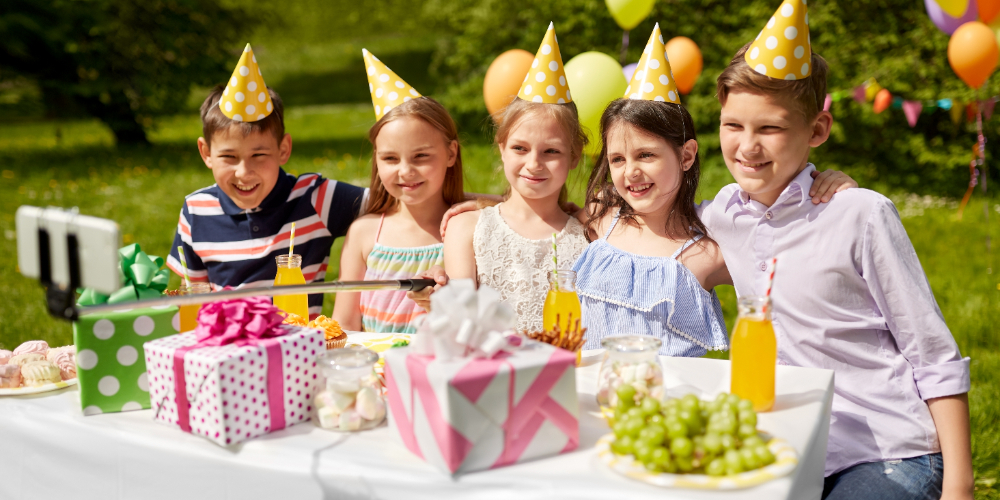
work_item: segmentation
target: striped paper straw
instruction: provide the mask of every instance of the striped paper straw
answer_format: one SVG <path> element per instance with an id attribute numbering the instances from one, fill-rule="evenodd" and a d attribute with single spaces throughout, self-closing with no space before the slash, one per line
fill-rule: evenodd
<path id="1" fill-rule="evenodd" d="M 184 251 L 183 246 L 178 246 L 177 249 L 179 256 L 179 258 L 183 271 L 186 288 L 190 289 L 191 285 L 188 273 L 188 270 Z"/>
<path id="2" fill-rule="evenodd" d="M 295 229 L 295 222 L 292 222 L 291 226 L 290 237 L 289 256 L 290 258 L 293 254 L 294 247 Z"/>
<path id="3" fill-rule="evenodd" d="M 553 272 L 556 279 L 556 290 L 558 290 L 558 264 L 557 241 L 557 233 L 553 232 L 552 235 L 552 240 L 553 258 L 552 256 L 553 264 Z"/>
<path id="4" fill-rule="evenodd" d="M 765 296 L 769 301 L 772 289 L 775 272 L 776 264 L 776 257 L 773 257 L 771 264 L 771 272 L 769 276 L 768 286 L 766 292 Z M 765 313 L 768 309 L 767 302 L 764 307 Z"/>

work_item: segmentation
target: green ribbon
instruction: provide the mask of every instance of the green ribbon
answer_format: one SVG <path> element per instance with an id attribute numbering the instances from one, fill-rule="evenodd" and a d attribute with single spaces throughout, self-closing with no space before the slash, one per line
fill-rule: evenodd
<path id="1" fill-rule="evenodd" d="M 144 299 L 160 297 L 166 289 L 170 277 L 168 269 L 161 269 L 165 262 L 163 258 L 156 256 L 150 256 L 141 250 L 137 243 L 128 245 L 119 249 L 121 271 L 126 285 L 110 295 L 105 295 L 97 292 L 92 289 L 83 289 L 77 303 L 80 307 L 107 303 L 114 304 Z"/>

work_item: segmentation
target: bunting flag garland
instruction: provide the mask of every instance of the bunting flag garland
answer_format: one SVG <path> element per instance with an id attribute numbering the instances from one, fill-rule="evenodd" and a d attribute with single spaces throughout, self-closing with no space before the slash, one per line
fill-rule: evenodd
<path id="1" fill-rule="evenodd" d="M 993 96 L 978 102 L 978 108 L 976 102 L 964 102 L 958 99 L 946 98 L 919 101 L 915 100 L 906 100 L 899 96 L 892 96 L 891 109 L 902 109 L 910 127 L 915 127 L 921 113 L 926 112 L 932 112 L 939 108 L 948 112 L 951 119 L 955 125 L 959 125 L 964 118 L 970 122 L 975 121 L 977 114 L 981 111 L 985 120 L 990 120 L 1000 96 Z M 862 84 L 849 90 L 835 91 L 827 94 L 824 104 L 824 111 L 830 111 L 833 104 L 849 98 L 860 104 L 872 103 L 883 88 L 874 78 L 870 78 Z"/>

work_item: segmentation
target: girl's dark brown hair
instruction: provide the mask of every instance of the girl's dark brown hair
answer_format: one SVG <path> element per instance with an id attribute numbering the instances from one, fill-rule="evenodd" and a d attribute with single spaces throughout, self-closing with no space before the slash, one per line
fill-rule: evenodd
<path id="1" fill-rule="evenodd" d="M 618 194 L 611 177 L 610 164 L 607 155 L 608 135 L 617 127 L 627 124 L 662 138 L 674 147 L 679 161 L 683 161 L 681 151 L 686 141 L 696 139 L 692 118 L 683 106 L 671 103 L 634 99 L 619 98 L 608 105 L 601 118 L 602 149 L 597 164 L 591 173 L 587 187 L 586 202 L 588 218 L 585 224 L 591 234 L 597 234 L 596 223 L 615 209 L 619 209 L 619 220 L 629 225 L 638 226 L 635 210 Z M 697 215 L 694 202 L 700 176 L 700 161 L 696 154 L 693 164 L 683 175 L 665 227 L 672 238 L 690 238 L 699 233 L 707 235 L 707 230 Z M 672 234 L 679 230 L 681 234 Z"/>
<path id="2" fill-rule="evenodd" d="M 495 145 L 501 147 L 506 143 L 510 135 L 521 119 L 536 113 L 547 113 L 558 121 L 570 140 L 571 165 L 576 165 L 582 157 L 584 148 L 588 142 L 588 138 L 579 121 L 578 112 L 575 103 L 558 104 L 538 103 L 515 98 L 510 104 L 493 115 L 493 119 L 497 125 L 495 137 Z M 559 202 L 560 206 L 567 201 L 568 193 L 565 184 L 560 191 Z M 504 196 L 505 200 L 510 195 L 510 186 Z"/>
<path id="3" fill-rule="evenodd" d="M 366 213 L 379 214 L 390 212 L 397 206 L 398 200 L 389 194 L 382 183 L 378 174 L 377 161 L 376 139 L 382 127 L 392 121 L 406 117 L 415 117 L 426 122 L 443 134 L 446 143 L 453 141 L 458 142 L 458 134 L 456 125 L 447 110 L 435 100 L 429 97 L 420 97 L 406 102 L 392 109 L 374 124 L 369 132 L 368 138 L 373 147 L 372 160 L 372 169 L 369 200 Z M 454 165 L 447 169 L 442 189 L 444 201 L 449 206 L 464 200 L 461 148 L 459 143 Z"/>

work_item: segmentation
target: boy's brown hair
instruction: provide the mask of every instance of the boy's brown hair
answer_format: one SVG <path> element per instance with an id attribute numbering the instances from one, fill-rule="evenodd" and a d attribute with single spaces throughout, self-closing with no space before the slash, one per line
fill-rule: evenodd
<path id="1" fill-rule="evenodd" d="M 283 104 L 281 98 L 273 89 L 267 89 L 273 103 L 273 110 L 266 118 L 253 122 L 238 122 L 231 119 L 222 112 L 219 105 L 225 86 L 220 84 L 213 88 L 201 106 L 201 117 L 203 125 L 203 137 L 209 146 L 215 133 L 229 130 L 234 127 L 241 132 L 244 137 L 257 133 L 269 132 L 275 136 L 276 140 L 280 143 L 285 133 L 283 114 Z"/>
<path id="2" fill-rule="evenodd" d="M 457 127 L 447 110 L 438 101 L 425 96 L 407 101 L 393 108 L 374 124 L 370 130 L 368 138 L 373 147 L 370 193 L 366 214 L 377 214 L 390 212 L 399 204 L 398 200 L 389 194 L 378 175 L 377 160 L 377 151 L 374 150 L 377 137 L 383 127 L 390 122 L 405 117 L 415 117 L 424 121 L 439 131 L 447 143 L 454 141 L 458 142 L 458 134 Z M 447 169 L 442 189 L 442 193 L 445 203 L 449 206 L 464 200 L 461 148 L 459 144 L 454 165 Z"/>
<path id="3" fill-rule="evenodd" d="M 798 80 L 781 80 L 758 73 L 746 63 L 745 54 L 752 42 L 742 47 L 733 57 L 728 67 L 722 72 L 717 80 L 717 98 L 724 106 L 729 93 L 740 91 L 760 95 L 790 98 L 807 121 L 813 119 L 823 108 L 826 95 L 828 65 L 823 57 L 813 52 L 810 63 L 813 72 L 809 77 Z"/>

